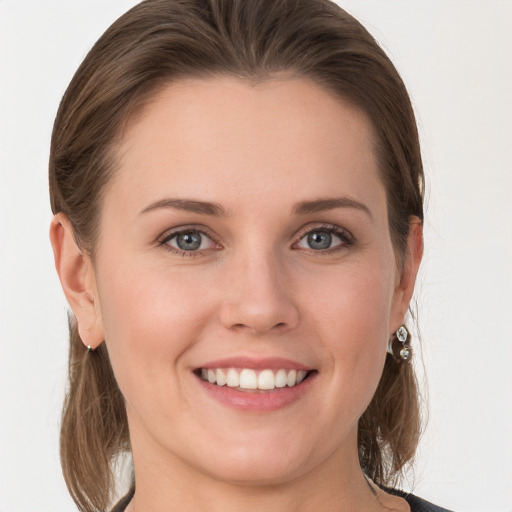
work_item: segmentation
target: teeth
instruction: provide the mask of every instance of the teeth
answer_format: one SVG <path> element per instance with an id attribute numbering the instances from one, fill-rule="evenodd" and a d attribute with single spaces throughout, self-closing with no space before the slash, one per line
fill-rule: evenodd
<path id="1" fill-rule="evenodd" d="M 244 389 L 258 389 L 258 381 L 257 376 L 254 370 L 249 369 L 245 369 L 241 371 L 240 376 L 239 386 Z"/>
<path id="2" fill-rule="evenodd" d="M 285 370 L 281 369 L 280 371 L 279 369 L 275 376 L 275 386 L 279 388 L 282 388 L 286 386 L 287 382 L 287 375 Z"/>
<path id="3" fill-rule="evenodd" d="M 266 369 L 259 372 L 259 373 L 252 369 L 243 369 L 240 371 L 232 368 L 226 369 L 203 369 L 201 371 L 201 378 L 206 381 L 219 386 L 225 386 L 250 390 L 271 390 L 277 388 L 292 387 L 301 383 L 306 377 L 308 372 L 304 370 L 292 370 L 280 369 L 276 371 Z"/>
<path id="4" fill-rule="evenodd" d="M 301 370 L 300 369 L 297 373 L 297 381 L 296 379 L 297 384 L 298 384 L 304 380 L 307 374 L 307 371 Z"/>
<path id="5" fill-rule="evenodd" d="M 228 387 L 239 387 L 240 383 L 239 374 L 236 370 L 232 369 L 228 369 L 227 374 L 226 383 Z"/>
<path id="6" fill-rule="evenodd" d="M 216 374 L 216 381 L 217 385 L 222 386 L 226 385 L 227 379 L 226 375 L 221 369 L 217 369 Z"/>
<path id="7" fill-rule="evenodd" d="M 274 389 L 275 385 L 275 380 L 274 373 L 270 370 L 263 370 L 257 378 L 257 385 L 258 389 L 263 390 L 269 390 Z"/>
<path id="8" fill-rule="evenodd" d="M 290 387 L 295 386 L 297 382 L 297 374 L 296 370 L 291 370 L 288 372 L 287 379 L 287 385 Z"/>

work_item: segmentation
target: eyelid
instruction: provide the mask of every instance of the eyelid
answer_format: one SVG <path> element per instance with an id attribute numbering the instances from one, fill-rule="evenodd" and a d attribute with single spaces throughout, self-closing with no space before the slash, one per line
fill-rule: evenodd
<path id="1" fill-rule="evenodd" d="M 221 245 L 218 241 L 217 237 L 205 226 L 191 225 L 184 225 L 168 229 L 157 238 L 157 244 L 174 253 L 190 256 L 200 255 L 207 251 L 213 250 L 217 250 Z M 213 249 L 205 249 L 193 251 L 186 251 L 170 245 L 167 243 L 172 239 L 182 233 L 191 231 L 197 232 L 204 236 L 205 236 L 211 240 L 217 247 Z"/>
<path id="2" fill-rule="evenodd" d="M 351 246 L 355 243 L 355 237 L 347 229 L 334 224 L 326 223 L 315 224 L 313 223 L 303 227 L 296 235 L 296 240 L 293 245 L 294 247 L 307 235 L 313 232 L 323 231 L 334 234 L 341 239 L 342 243 L 334 247 L 322 250 L 309 249 L 317 254 L 326 253 Z M 306 249 L 300 248 L 299 250 L 308 250 Z"/>
<path id="3" fill-rule="evenodd" d="M 184 225 L 173 228 L 170 228 L 157 237 L 157 244 L 174 253 L 183 255 L 192 256 L 203 254 L 205 252 L 222 248 L 217 236 L 212 233 L 210 229 L 203 225 Z M 341 239 L 342 243 L 332 248 L 321 250 L 309 249 L 317 254 L 333 252 L 338 249 L 347 248 L 355 243 L 355 238 L 349 230 L 338 225 L 327 223 L 310 223 L 299 230 L 295 237 L 295 241 L 291 246 L 295 249 L 299 241 L 307 235 L 316 231 L 325 231 L 333 234 L 337 236 Z M 213 249 L 207 249 L 192 251 L 185 251 L 169 245 L 168 241 L 181 233 L 189 231 L 195 231 L 209 238 L 217 247 Z M 299 250 L 308 250 L 300 248 Z"/>

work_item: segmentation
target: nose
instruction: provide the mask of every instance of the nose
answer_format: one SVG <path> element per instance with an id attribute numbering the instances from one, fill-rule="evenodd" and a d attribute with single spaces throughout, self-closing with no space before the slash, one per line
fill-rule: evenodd
<path id="1" fill-rule="evenodd" d="M 222 324 L 230 330 L 245 330 L 254 335 L 260 335 L 272 332 L 284 332 L 297 326 L 299 321 L 299 311 L 293 300 L 293 286 L 278 260 L 270 254 L 266 255 L 257 254 L 234 263 L 228 274 L 225 282 L 223 302 L 220 315 Z"/>

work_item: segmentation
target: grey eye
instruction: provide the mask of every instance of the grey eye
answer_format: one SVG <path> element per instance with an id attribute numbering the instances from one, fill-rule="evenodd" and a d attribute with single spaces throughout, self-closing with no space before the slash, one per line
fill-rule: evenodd
<path id="1" fill-rule="evenodd" d="M 303 236 L 299 241 L 297 245 L 303 249 L 311 249 L 317 251 L 331 249 L 344 244 L 347 245 L 347 241 L 343 239 L 343 235 L 326 230 L 318 229 L 319 230 L 312 231 Z"/>
<path id="2" fill-rule="evenodd" d="M 208 236 L 201 232 L 196 230 L 188 230 L 174 234 L 166 243 L 172 247 L 184 251 L 191 252 L 211 248 L 215 244 Z"/>
<path id="3" fill-rule="evenodd" d="M 180 233 L 176 238 L 176 242 L 178 247 L 183 250 L 190 251 L 199 249 L 201 245 L 202 238 L 200 233 L 196 232 L 188 232 L 184 233 Z"/>
<path id="4" fill-rule="evenodd" d="M 307 235 L 307 242 L 310 248 L 318 250 L 324 249 L 328 249 L 331 245 L 332 241 L 332 237 L 331 233 L 318 231 L 318 232 L 311 233 Z"/>

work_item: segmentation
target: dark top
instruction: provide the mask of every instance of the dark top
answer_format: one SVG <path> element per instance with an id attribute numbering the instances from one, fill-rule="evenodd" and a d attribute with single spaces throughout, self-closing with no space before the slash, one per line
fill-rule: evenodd
<path id="1" fill-rule="evenodd" d="M 397 490 L 389 489 L 385 489 L 386 492 L 399 496 L 405 499 L 409 505 L 412 512 L 451 512 L 451 511 L 433 504 L 418 497 L 412 494 Z"/>
<path id="2" fill-rule="evenodd" d="M 446 509 L 439 507 L 412 494 L 410 494 L 397 490 L 386 489 L 387 492 L 404 498 L 410 506 L 411 512 L 451 512 Z M 133 496 L 134 490 L 132 489 L 126 496 L 122 498 L 112 510 L 111 512 L 123 512 Z"/>

